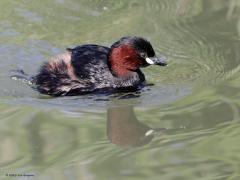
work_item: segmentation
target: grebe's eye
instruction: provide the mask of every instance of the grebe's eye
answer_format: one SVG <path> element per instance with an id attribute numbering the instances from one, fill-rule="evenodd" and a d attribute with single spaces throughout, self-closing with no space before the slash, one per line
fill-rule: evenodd
<path id="1" fill-rule="evenodd" d="M 144 59 L 147 57 L 146 53 L 140 53 L 140 56 Z"/>

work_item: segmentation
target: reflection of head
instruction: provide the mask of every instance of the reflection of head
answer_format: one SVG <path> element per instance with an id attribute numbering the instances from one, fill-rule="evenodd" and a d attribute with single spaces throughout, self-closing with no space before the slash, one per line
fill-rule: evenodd
<path id="1" fill-rule="evenodd" d="M 142 123 L 137 120 L 133 110 L 133 107 L 129 106 L 126 106 L 122 107 L 116 107 L 110 108 L 108 109 L 107 126 L 107 135 L 110 141 L 113 143 L 122 147 L 137 146 L 139 146 L 144 145 L 148 143 L 152 140 L 153 136 L 151 129 L 146 125 Z"/>

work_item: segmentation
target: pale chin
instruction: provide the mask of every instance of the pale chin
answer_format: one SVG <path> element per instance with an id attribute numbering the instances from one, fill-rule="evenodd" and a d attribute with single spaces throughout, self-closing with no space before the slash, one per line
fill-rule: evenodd
<path id="1" fill-rule="evenodd" d="M 145 59 L 148 64 L 153 65 L 154 64 L 153 60 L 147 57 L 146 59 Z"/>

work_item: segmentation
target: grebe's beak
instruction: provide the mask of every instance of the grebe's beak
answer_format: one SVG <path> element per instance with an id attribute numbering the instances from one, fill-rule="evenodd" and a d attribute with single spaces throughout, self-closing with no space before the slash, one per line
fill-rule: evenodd
<path id="1" fill-rule="evenodd" d="M 148 64 L 153 65 L 166 66 L 167 65 L 166 58 L 166 57 L 162 55 L 159 57 L 155 57 L 157 56 L 152 57 L 148 57 L 145 59 Z"/>

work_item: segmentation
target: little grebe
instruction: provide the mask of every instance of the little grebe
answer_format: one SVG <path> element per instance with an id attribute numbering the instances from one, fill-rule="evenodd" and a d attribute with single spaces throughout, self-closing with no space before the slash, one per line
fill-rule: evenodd
<path id="1" fill-rule="evenodd" d="M 90 44 L 78 46 L 72 49 L 68 48 L 66 53 L 59 55 L 43 65 L 34 79 L 37 90 L 41 93 L 53 96 L 78 95 L 95 92 L 135 91 L 143 87 L 145 83 L 145 78 L 140 69 L 142 67 L 146 67 L 153 64 L 163 66 L 167 65 L 164 56 L 156 57 L 153 48 L 149 42 L 143 38 L 134 36 L 129 37 L 123 37 L 112 45 L 111 48 L 99 45 L 94 45 Z"/>

